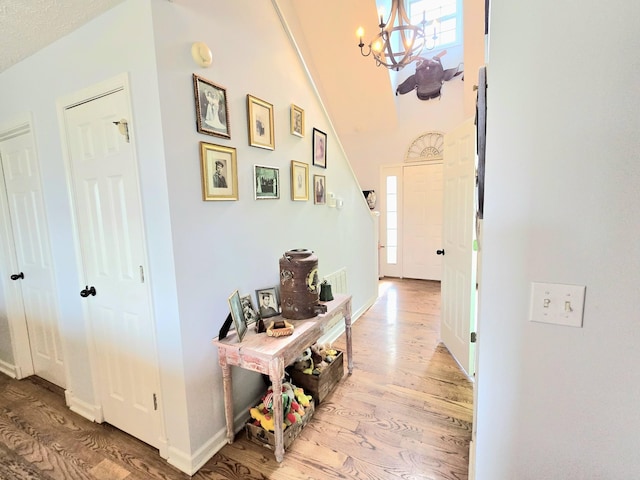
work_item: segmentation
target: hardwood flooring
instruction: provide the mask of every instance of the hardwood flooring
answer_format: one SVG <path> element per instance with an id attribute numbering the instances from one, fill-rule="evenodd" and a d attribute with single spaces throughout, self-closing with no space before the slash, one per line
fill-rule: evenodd
<path id="1" fill-rule="evenodd" d="M 234 443 L 223 448 L 191 478 L 198 480 L 213 479 L 364 479 L 368 480 L 467 479 L 472 416 L 472 385 L 439 340 L 440 284 L 436 282 L 409 280 L 381 280 L 380 299 L 353 325 L 354 374 L 345 376 L 335 389 L 317 408 L 314 416 L 285 454 L 284 462 L 277 464 L 271 451 L 247 440 L 244 432 L 239 433 Z M 62 390 L 36 377 L 18 381 L 0 374 L 0 479 L 69 480 L 146 480 L 150 479 L 183 480 L 190 477 L 178 471 L 161 458 L 156 450 L 107 424 L 95 424 L 71 412 L 65 405 Z M 344 349 L 344 335 L 333 346 Z"/>

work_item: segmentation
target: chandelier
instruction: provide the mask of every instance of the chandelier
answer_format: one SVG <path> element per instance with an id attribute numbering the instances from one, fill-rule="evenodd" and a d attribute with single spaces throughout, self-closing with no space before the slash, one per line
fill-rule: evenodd
<path id="1" fill-rule="evenodd" d="M 366 57 L 372 53 L 377 65 L 398 71 L 418 58 L 424 49 L 430 50 L 434 48 L 437 39 L 436 26 L 436 20 L 433 21 L 433 33 L 428 42 L 425 33 L 425 29 L 427 24 L 425 11 L 423 14 L 423 20 L 417 25 L 412 25 L 404 4 L 404 0 L 392 0 L 391 12 L 386 24 L 383 20 L 383 13 L 380 11 L 380 31 L 368 45 L 368 49 L 365 54 L 365 44 L 363 43 L 364 29 L 359 27 L 356 34 L 359 38 L 359 46 L 362 55 Z"/>

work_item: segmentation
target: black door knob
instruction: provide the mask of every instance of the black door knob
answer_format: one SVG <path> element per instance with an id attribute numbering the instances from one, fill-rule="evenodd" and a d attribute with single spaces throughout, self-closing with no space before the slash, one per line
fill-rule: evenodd
<path id="1" fill-rule="evenodd" d="M 445 251 L 444 249 L 440 249 L 436 251 L 437 255 L 445 255 Z"/>
<path id="2" fill-rule="evenodd" d="M 94 296 L 95 296 L 97 292 L 96 291 L 94 286 L 88 287 L 90 286 L 86 286 L 85 289 L 81 290 L 80 292 L 80 296 L 83 297 L 88 297 L 89 295 Z"/>
<path id="3" fill-rule="evenodd" d="M 24 278 L 24 274 L 25 273 L 21 272 L 18 274 L 13 274 L 10 276 L 11 280 L 25 279 Z"/>

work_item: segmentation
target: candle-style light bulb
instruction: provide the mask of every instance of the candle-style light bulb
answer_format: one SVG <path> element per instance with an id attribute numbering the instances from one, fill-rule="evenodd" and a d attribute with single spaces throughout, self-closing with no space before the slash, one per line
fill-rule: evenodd
<path id="1" fill-rule="evenodd" d="M 360 26 L 357 30 L 356 33 L 356 35 L 361 41 L 364 35 L 364 31 L 363 27 Z"/>

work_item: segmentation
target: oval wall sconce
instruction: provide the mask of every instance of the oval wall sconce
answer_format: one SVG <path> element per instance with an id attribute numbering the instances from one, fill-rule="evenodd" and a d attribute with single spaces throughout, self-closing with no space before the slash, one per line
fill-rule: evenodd
<path id="1" fill-rule="evenodd" d="M 205 68 L 209 67 L 212 63 L 212 53 L 208 46 L 203 42 L 196 42 L 192 44 L 191 50 L 191 54 L 194 61 L 201 67 Z"/>

